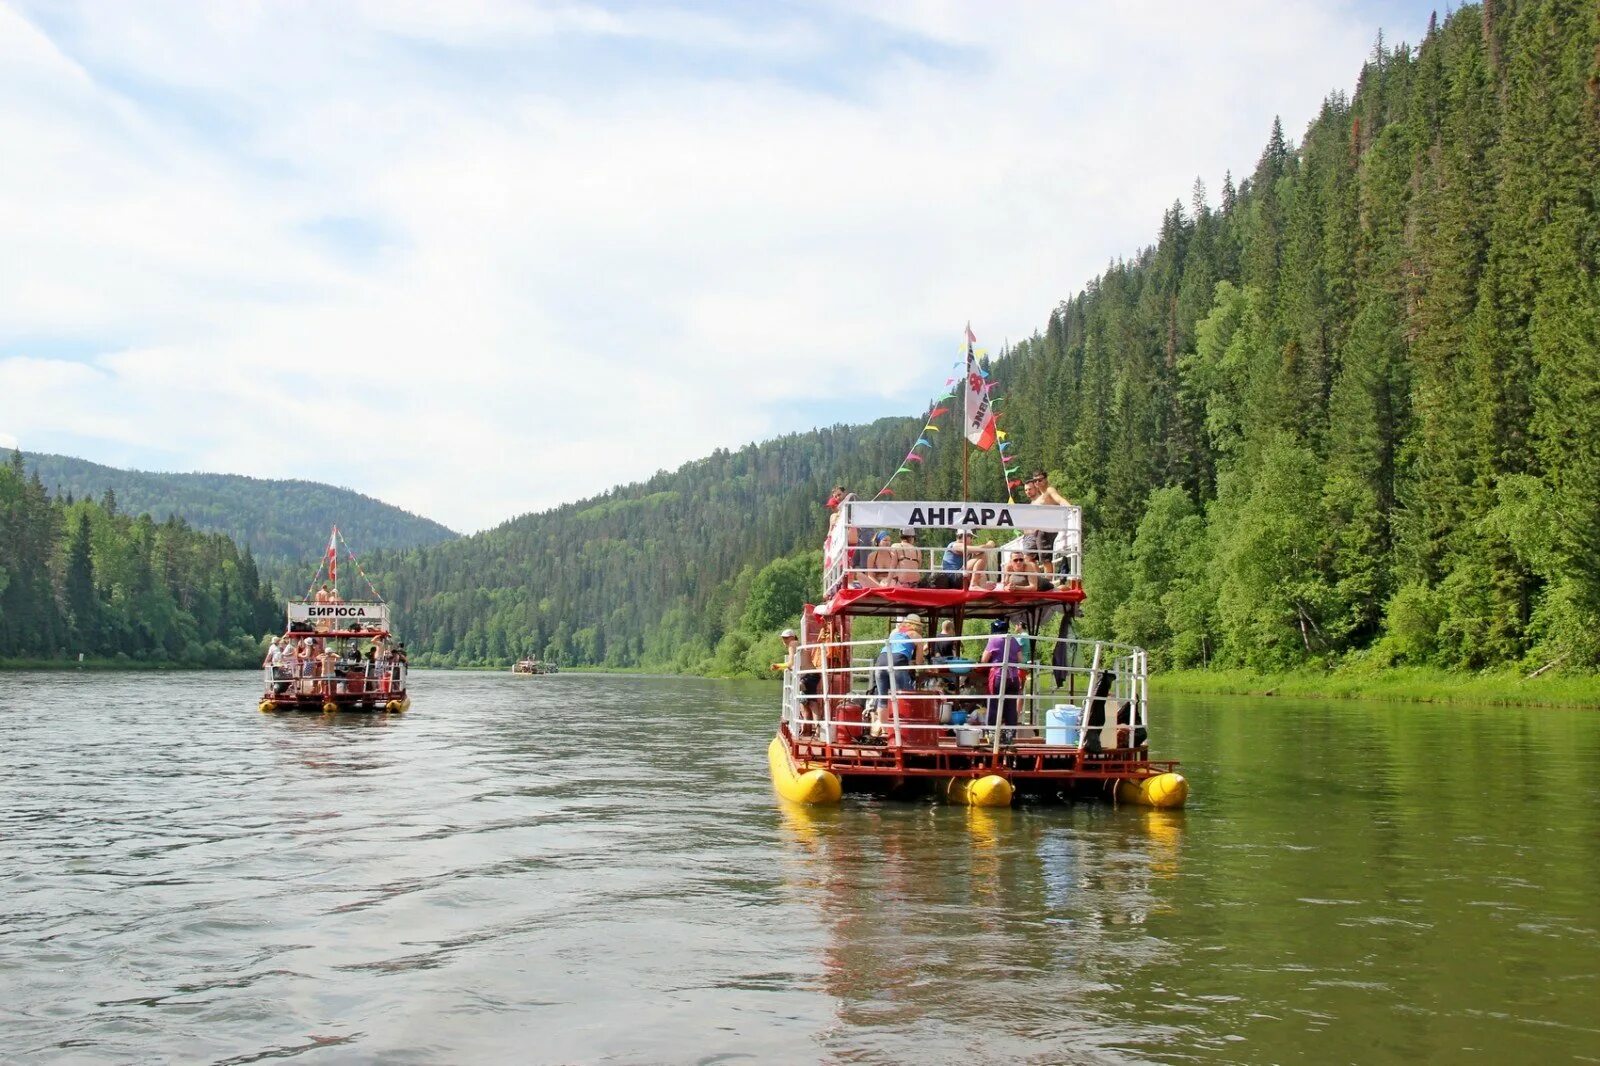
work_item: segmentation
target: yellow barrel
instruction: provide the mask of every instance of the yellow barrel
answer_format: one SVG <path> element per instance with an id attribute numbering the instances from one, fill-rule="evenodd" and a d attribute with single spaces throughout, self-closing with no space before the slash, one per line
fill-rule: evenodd
<path id="1" fill-rule="evenodd" d="M 273 713 L 276 709 L 275 701 L 263 699 L 258 705 L 258 709 L 262 714 Z"/>
<path id="2" fill-rule="evenodd" d="M 1189 789 L 1187 781 L 1181 774 L 1169 772 L 1138 780 L 1122 780 L 1117 783 L 1116 795 L 1119 802 L 1155 808 L 1181 808 L 1186 801 Z"/>
<path id="3" fill-rule="evenodd" d="M 1009 780 L 999 775 L 990 774 L 979 778 L 954 778 L 946 779 L 943 790 L 946 799 L 952 803 L 976 807 L 1009 807 L 1012 801 L 1014 789 Z"/>
<path id="4" fill-rule="evenodd" d="M 384 705 L 384 709 L 388 712 L 393 713 L 401 713 L 405 711 L 409 708 L 409 696 L 402 700 L 390 700 Z"/>
<path id="5" fill-rule="evenodd" d="M 325 701 L 322 705 L 322 712 L 325 714 L 335 714 L 339 709 L 337 704 L 331 701 Z"/>
<path id="6" fill-rule="evenodd" d="M 769 767 L 775 790 L 783 799 L 802 804 L 829 804 L 838 802 L 842 795 L 842 783 L 836 775 L 826 769 L 813 769 L 800 772 L 794 766 L 782 738 L 776 735 L 769 745 Z"/>

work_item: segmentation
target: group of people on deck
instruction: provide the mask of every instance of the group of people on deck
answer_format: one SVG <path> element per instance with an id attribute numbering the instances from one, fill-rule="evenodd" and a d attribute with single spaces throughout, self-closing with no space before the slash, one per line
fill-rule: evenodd
<path id="1" fill-rule="evenodd" d="M 871 535 L 869 547 L 860 545 L 861 532 L 853 526 L 846 529 L 851 587 L 932 587 L 953 589 L 1031 591 L 1052 589 L 1056 575 L 1055 530 L 1023 530 L 1021 549 L 1008 552 L 1003 565 L 999 563 L 1000 548 L 992 538 L 976 544 L 974 529 L 958 528 L 955 539 L 945 546 L 937 573 L 931 565 L 931 554 L 938 549 L 929 549 L 930 565 L 923 565 L 924 550 L 917 545 L 915 529 L 901 529 L 897 535 L 885 529 Z M 1027 478 L 1023 485 L 1029 504 L 1070 506 L 1070 502 L 1049 483 L 1048 475 L 1040 468 Z M 838 505 L 854 498 L 840 486 L 835 488 L 826 505 L 834 512 L 829 525 L 837 518 Z"/>
<path id="2" fill-rule="evenodd" d="M 275 694 L 282 695 L 291 693 L 324 696 L 338 694 L 365 693 L 386 694 L 399 678 L 399 668 L 408 662 L 404 644 L 391 644 L 382 637 L 372 640 L 364 650 L 355 639 L 347 639 L 342 650 L 337 650 L 327 638 L 313 635 L 286 634 L 272 639 L 262 665 L 270 670 Z"/>
<path id="3" fill-rule="evenodd" d="M 1025 689 L 1027 657 L 1026 632 L 1013 633 L 1013 625 L 1001 617 L 991 621 L 989 636 L 975 665 L 962 655 L 963 641 L 951 619 L 942 620 L 937 638 L 924 641 L 925 623 L 915 612 L 898 618 L 874 661 L 866 711 L 875 738 L 881 738 L 892 717 L 887 712 L 888 700 L 901 693 L 943 694 L 964 702 L 962 713 L 978 725 L 1017 726 L 1019 699 Z M 781 635 L 786 651 L 785 662 L 773 666 L 788 670 L 797 689 L 802 716 L 811 721 L 821 720 L 816 704 L 820 689 L 820 658 L 815 647 L 804 650 L 794 629 L 785 629 Z M 1011 743 L 1014 730 L 1003 729 L 1001 743 Z M 916 738 L 931 743 L 932 736 Z"/>

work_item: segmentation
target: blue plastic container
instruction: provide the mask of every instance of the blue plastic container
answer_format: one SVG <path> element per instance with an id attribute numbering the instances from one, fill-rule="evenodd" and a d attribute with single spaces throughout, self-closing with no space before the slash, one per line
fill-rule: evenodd
<path id="1" fill-rule="evenodd" d="M 1068 703 L 1050 708 L 1045 714 L 1045 742 L 1049 745 L 1077 747 L 1079 741 L 1079 734 L 1082 718 L 1082 711 L 1077 707 Z"/>
<path id="2" fill-rule="evenodd" d="M 968 716 L 968 712 L 964 710 L 952 710 L 950 721 L 952 725 L 957 726 L 965 725 Z"/>

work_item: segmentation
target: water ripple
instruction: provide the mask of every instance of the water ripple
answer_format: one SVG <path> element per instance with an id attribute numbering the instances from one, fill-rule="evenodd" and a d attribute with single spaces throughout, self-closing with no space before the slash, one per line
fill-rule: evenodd
<path id="1" fill-rule="evenodd" d="M 279 1058 L 400 1062 L 1083 1062 L 1347 1059 L 1571 1056 L 1592 1048 L 1600 967 L 1587 947 L 1600 923 L 1600 808 L 1590 770 L 1600 756 L 1600 718 L 1560 714 L 1199 701 L 1163 709 L 1164 740 L 1193 770 L 1195 805 L 1179 814 L 1093 806 L 987 811 L 870 801 L 814 812 L 777 804 L 764 775 L 775 688 L 674 679 L 417 673 L 417 708 L 405 718 L 271 718 L 253 712 L 253 673 L 143 676 L 0 675 L 0 1059 L 247 1063 Z M 1526 790 L 1518 767 L 1538 766 L 1543 789 Z"/>

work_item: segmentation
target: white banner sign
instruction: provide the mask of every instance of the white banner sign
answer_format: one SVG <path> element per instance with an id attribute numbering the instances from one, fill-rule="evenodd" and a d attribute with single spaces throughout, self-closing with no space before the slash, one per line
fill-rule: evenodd
<path id="1" fill-rule="evenodd" d="M 290 602 L 288 606 L 288 621 L 292 623 L 331 621 L 338 628 L 387 628 L 387 604 L 355 603 L 331 604 L 308 602 Z"/>
<path id="2" fill-rule="evenodd" d="M 907 528 L 963 528 L 1021 529 L 1066 532 L 1079 529 L 1079 508 L 1048 505 L 1017 504 L 1013 505 L 983 502 L 879 502 L 854 501 L 844 506 L 848 509 L 844 520 L 847 524 L 858 527 Z"/>

